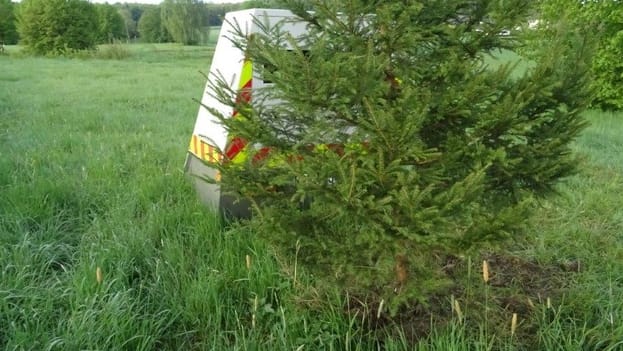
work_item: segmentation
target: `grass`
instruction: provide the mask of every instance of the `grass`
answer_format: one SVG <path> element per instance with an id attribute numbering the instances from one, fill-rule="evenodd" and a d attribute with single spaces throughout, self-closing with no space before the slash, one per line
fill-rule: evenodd
<path id="1" fill-rule="evenodd" d="M 318 294 L 311 279 L 302 273 L 297 284 L 292 281 L 292 262 L 277 262 L 263 243 L 241 228 L 222 229 L 216 217 L 199 203 L 181 168 L 198 107 L 192 99 L 201 97 L 205 78 L 197 71 L 208 71 L 212 48 L 171 45 L 130 45 L 125 60 L 22 57 L 13 46 L 0 61 L 0 348 L 8 350 L 179 350 L 407 350 L 415 347 L 419 350 L 618 350 L 623 339 L 623 259 L 623 120 L 623 113 L 587 112 L 591 125 L 573 145 L 581 160 L 581 172 L 559 184 L 559 196 L 543 202 L 541 211 L 531 223 L 528 240 L 519 240 L 508 253 L 485 252 L 480 256 L 460 258 L 455 273 L 463 285 L 454 296 L 462 308 L 462 319 L 451 309 L 451 296 L 439 296 L 426 324 L 450 315 L 446 324 L 436 324 L 427 336 L 391 327 L 373 330 L 365 327 L 377 315 L 376 306 L 355 307 L 338 293 Z M 479 272 L 483 258 L 489 260 L 491 281 L 486 287 Z M 518 313 L 517 335 L 510 335 L 511 313 Z M 102 281 L 95 275 L 99 266 Z"/>

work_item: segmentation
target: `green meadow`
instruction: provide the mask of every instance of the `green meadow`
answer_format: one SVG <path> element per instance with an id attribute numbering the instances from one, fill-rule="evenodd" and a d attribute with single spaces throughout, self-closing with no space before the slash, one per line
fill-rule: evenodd
<path id="1" fill-rule="evenodd" d="M 18 47 L 9 46 L 0 58 L 0 350 L 515 350 L 623 350 L 623 113 L 585 112 L 590 125 L 574 145 L 580 165 L 578 174 L 559 183 L 557 196 L 541 201 L 537 215 L 530 222 L 526 238 L 451 261 L 455 286 L 445 296 L 439 296 L 392 321 L 379 306 L 363 305 L 314 285 L 314 281 L 297 263 L 278 258 L 250 232 L 236 226 L 223 226 L 216 215 L 199 203 L 183 168 L 186 151 L 201 97 L 213 49 L 209 47 L 187 47 L 166 44 L 103 47 L 100 54 L 81 58 L 50 58 L 22 56 Z M 490 282 L 484 284 L 480 265 L 485 258 L 490 265 Z"/>

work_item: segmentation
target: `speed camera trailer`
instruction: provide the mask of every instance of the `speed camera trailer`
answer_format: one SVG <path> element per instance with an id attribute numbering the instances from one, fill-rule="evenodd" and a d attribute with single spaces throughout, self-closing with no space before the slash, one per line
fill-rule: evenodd
<path id="1" fill-rule="evenodd" d="M 213 96 L 211 88 L 220 77 L 231 84 L 230 89 L 240 92 L 239 96 L 246 102 L 252 102 L 254 91 L 271 86 L 271 83 L 263 80 L 254 67 L 254 63 L 245 56 L 244 50 L 234 45 L 230 38 L 237 29 L 241 29 L 247 36 L 261 32 L 260 24 L 266 26 L 282 25 L 281 30 L 295 37 L 303 35 L 306 31 L 306 23 L 299 21 L 289 10 L 267 9 L 250 9 L 226 14 L 217 42 L 206 85 L 197 116 L 186 159 L 185 170 L 191 177 L 195 188 L 202 202 L 223 214 L 237 218 L 250 218 L 250 202 L 222 192 L 219 185 L 206 182 L 203 178 L 217 179 L 221 178 L 215 168 L 208 165 L 223 162 L 241 162 L 245 159 L 249 145 L 243 138 L 229 134 L 217 117 L 208 110 L 206 106 L 219 112 L 224 116 L 237 117 L 237 112 L 233 107 L 223 104 Z"/>

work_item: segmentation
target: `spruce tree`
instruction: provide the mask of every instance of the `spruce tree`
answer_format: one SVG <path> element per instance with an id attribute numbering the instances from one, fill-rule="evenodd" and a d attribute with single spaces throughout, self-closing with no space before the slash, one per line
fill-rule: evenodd
<path id="1" fill-rule="evenodd" d="M 585 57 L 554 41 L 524 73 L 512 62 L 503 63 L 491 57 L 512 51 L 523 43 L 521 34 L 499 35 L 504 31 L 527 23 L 531 9 L 529 0 L 477 1 L 456 0 L 444 1 L 319 0 L 310 2 L 288 1 L 285 5 L 308 25 L 308 34 L 294 38 L 278 25 L 264 28 L 264 33 L 245 37 L 241 30 L 236 41 L 263 76 L 274 83 L 271 88 L 253 91 L 253 100 L 247 103 L 223 80 L 214 84 L 214 94 L 240 112 L 237 118 L 217 114 L 230 133 L 247 140 L 249 156 L 244 164 L 225 161 L 218 166 L 222 190 L 253 201 L 254 217 L 249 223 L 284 255 L 303 264 L 322 281 L 329 281 L 356 294 L 373 293 L 396 307 L 414 299 L 423 299 L 444 285 L 443 272 L 430 263 L 440 255 L 457 254 L 490 243 L 524 234 L 522 229 L 532 210 L 533 199 L 551 194 L 557 181 L 574 172 L 576 164 L 569 145 L 586 124 L 580 114 L 586 103 Z M 266 100 L 277 100 L 278 104 L 266 104 Z"/>

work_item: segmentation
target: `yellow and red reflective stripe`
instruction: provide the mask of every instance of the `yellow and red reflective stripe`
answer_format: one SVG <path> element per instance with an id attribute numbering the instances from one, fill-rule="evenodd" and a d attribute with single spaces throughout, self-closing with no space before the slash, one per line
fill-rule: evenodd
<path id="1" fill-rule="evenodd" d="M 217 148 L 211 145 L 206 142 L 200 137 L 193 134 L 190 143 L 189 147 L 189 151 L 202 160 L 207 162 L 216 163 L 222 161 L 222 155 L 219 153 Z"/>
<path id="2" fill-rule="evenodd" d="M 239 88 L 241 89 L 245 87 L 246 85 L 251 83 L 252 79 L 252 61 L 247 58 L 246 57 L 243 63 L 243 66 L 239 83 Z"/>
<path id="3" fill-rule="evenodd" d="M 238 85 L 239 90 L 237 98 L 237 102 L 249 103 L 251 99 L 252 80 L 253 76 L 252 67 L 252 62 L 245 58 L 240 76 L 239 87 Z M 225 155 L 228 160 L 236 161 L 235 158 L 241 153 L 248 143 L 244 138 L 234 136 L 229 141 L 225 151 Z M 238 110 L 234 110 L 231 117 L 234 118 L 238 116 Z"/>

